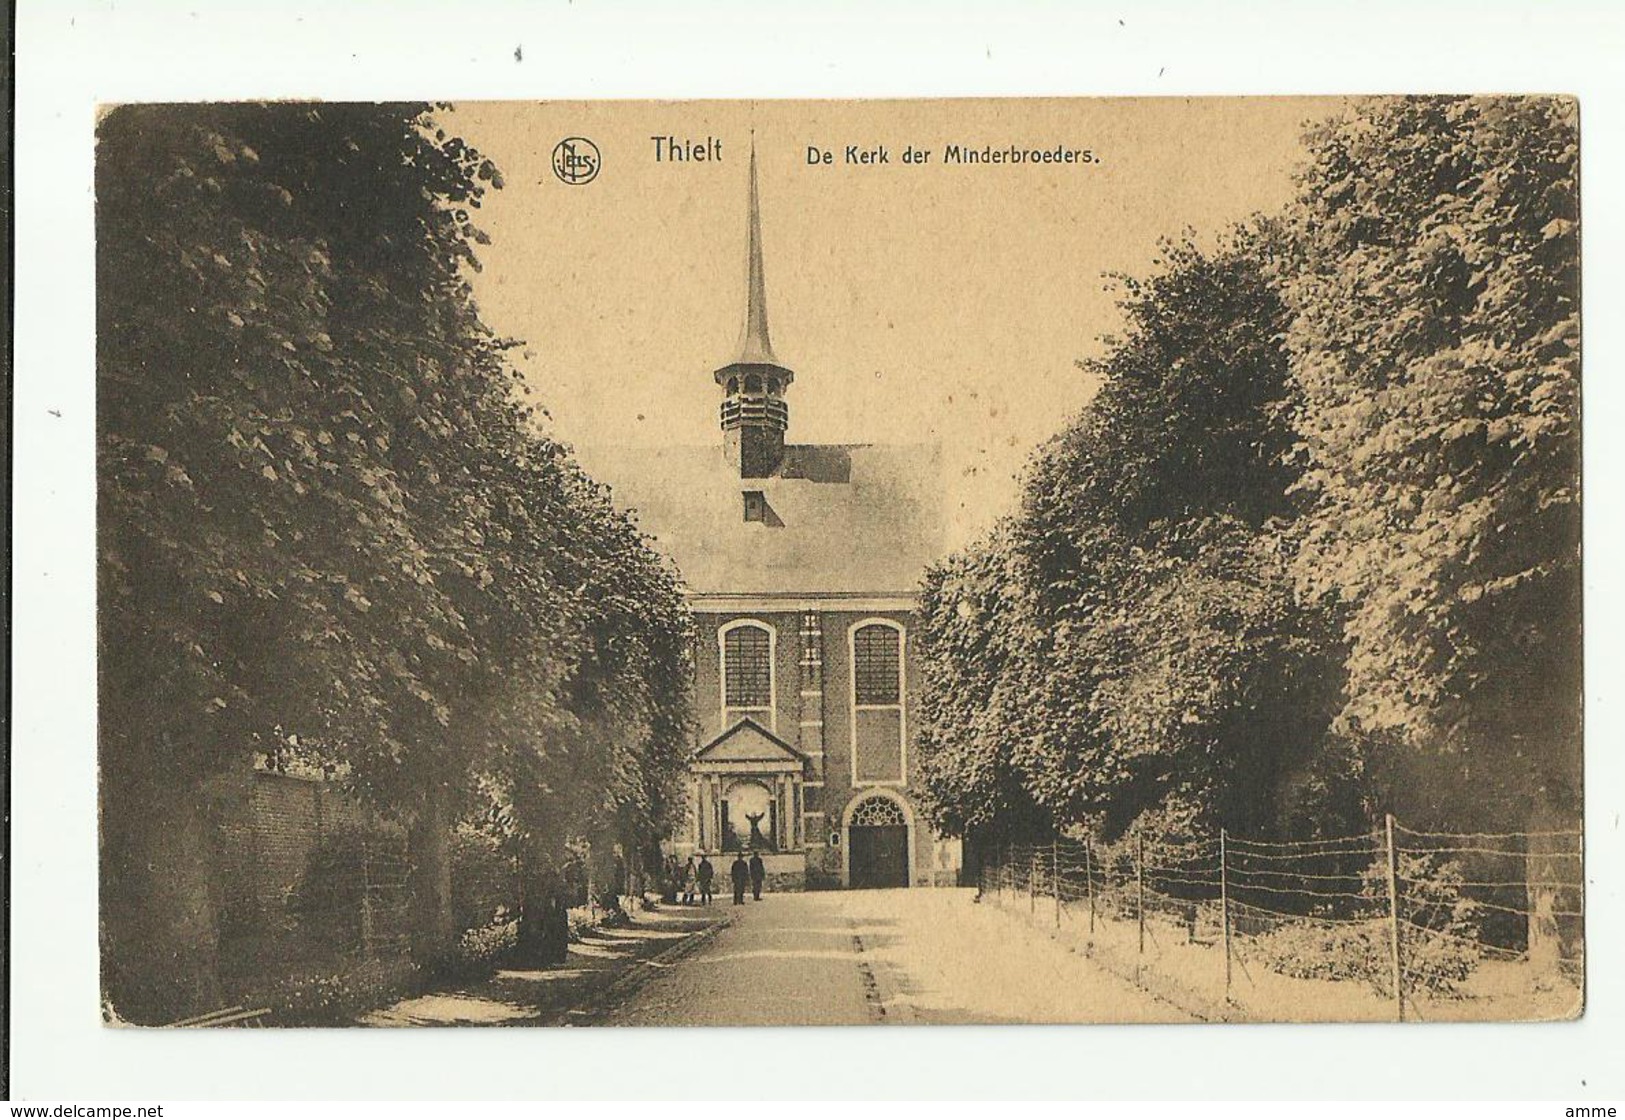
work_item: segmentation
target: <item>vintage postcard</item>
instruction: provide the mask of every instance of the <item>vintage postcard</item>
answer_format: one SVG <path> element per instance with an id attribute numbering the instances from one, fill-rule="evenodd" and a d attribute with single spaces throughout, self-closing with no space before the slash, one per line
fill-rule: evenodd
<path id="1" fill-rule="evenodd" d="M 1583 1012 L 1578 104 L 1557 96 L 834 101 L 115 104 L 100 110 L 96 149 L 98 569 L 102 990 L 107 1023 L 145 1026 L 744 1025 L 1570 1019 Z"/>

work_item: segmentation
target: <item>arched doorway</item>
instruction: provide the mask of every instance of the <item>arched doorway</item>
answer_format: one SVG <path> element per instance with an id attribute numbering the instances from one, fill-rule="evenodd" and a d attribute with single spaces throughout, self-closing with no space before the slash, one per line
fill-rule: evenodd
<path id="1" fill-rule="evenodd" d="M 855 804 L 848 815 L 847 834 L 848 883 L 853 888 L 906 887 L 910 885 L 910 826 L 904 807 L 893 797 L 883 794 L 871 794 Z"/>

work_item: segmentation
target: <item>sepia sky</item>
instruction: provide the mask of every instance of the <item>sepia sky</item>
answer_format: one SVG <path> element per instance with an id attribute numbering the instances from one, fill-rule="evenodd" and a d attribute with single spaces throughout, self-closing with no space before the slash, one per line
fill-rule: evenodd
<path id="1" fill-rule="evenodd" d="M 1094 387 L 1074 363 L 1100 352 L 1099 336 L 1117 330 L 1120 319 L 1102 273 L 1151 269 L 1158 240 L 1192 226 L 1203 236 L 1288 199 L 1303 123 L 1336 111 L 1335 99 L 1172 99 L 1029 101 L 467 103 L 444 115 L 448 126 L 497 162 L 506 188 L 489 194 L 478 221 L 492 237 L 475 290 L 486 320 L 500 333 L 523 340 L 517 360 L 559 437 L 576 445 L 590 470 L 593 446 L 719 443 L 714 369 L 733 357 L 743 315 L 748 154 L 753 129 L 758 153 L 769 317 L 777 356 L 797 373 L 788 396 L 791 442 L 943 442 L 953 545 L 962 544 L 1010 506 L 1026 457 L 1089 399 Z M 942 165 L 947 145 L 1090 149 L 1098 164 Z M 602 152 L 602 169 L 590 184 L 567 186 L 552 172 L 551 151 L 566 135 L 590 137 Z M 721 141 L 720 161 L 657 161 L 654 136 Z M 846 146 L 887 148 L 888 164 L 847 165 Z M 833 152 L 833 165 L 808 165 L 811 145 Z M 923 166 L 901 162 L 908 146 L 931 152 Z"/>

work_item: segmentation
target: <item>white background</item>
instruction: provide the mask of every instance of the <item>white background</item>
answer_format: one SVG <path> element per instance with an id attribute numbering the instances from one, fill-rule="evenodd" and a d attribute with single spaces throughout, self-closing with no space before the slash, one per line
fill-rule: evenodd
<path id="1" fill-rule="evenodd" d="M 16 421 L 11 1045 L 14 1095 L 31 1099 L 434 1098 L 610 1095 L 975 1096 L 1558 1097 L 1578 1102 L 1625 1095 L 1625 961 L 1621 898 L 1621 571 L 1621 335 L 1625 30 L 1615 4 L 1393 2 L 1328 5 L 1190 3 L 907 5 L 897 3 L 713 4 L 261 2 L 95 3 L 34 0 L 17 12 Z M 1584 187 L 1589 1011 L 1580 1023 L 1533 1026 L 1126 1027 L 676 1031 L 412 1031 L 159 1033 L 102 1029 L 97 1010 L 94 713 L 92 126 L 97 101 L 291 96 L 338 99 L 1303 93 L 1564 92 L 1581 96 Z"/>

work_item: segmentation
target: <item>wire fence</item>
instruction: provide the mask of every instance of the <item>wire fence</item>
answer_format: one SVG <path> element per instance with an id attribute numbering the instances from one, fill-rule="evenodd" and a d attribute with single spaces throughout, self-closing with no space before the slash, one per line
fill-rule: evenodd
<path id="1" fill-rule="evenodd" d="M 1580 831 L 1448 833 L 1410 830 L 1389 817 L 1373 832 L 1303 841 L 1270 841 L 1219 834 L 1194 840 L 1135 835 L 1113 844 L 1060 835 L 1046 843 L 1003 845 L 981 866 L 981 897 L 1052 928 L 1108 968 L 1188 1011 L 1207 1018 L 1558 1018 L 1577 1013 L 1584 966 L 1582 843 Z"/>

